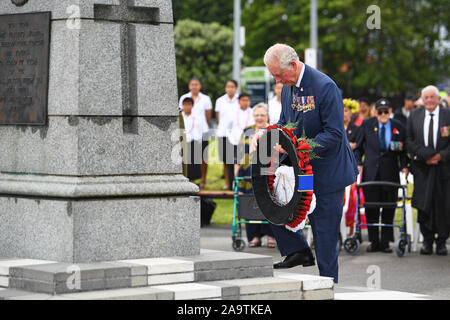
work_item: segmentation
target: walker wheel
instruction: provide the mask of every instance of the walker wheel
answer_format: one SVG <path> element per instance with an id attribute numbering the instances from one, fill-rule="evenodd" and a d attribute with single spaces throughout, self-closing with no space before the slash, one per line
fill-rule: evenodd
<path id="1" fill-rule="evenodd" d="M 351 237 L 349 238 L 347 238 L 344 242 L 344 248 L 346 252 L 352 255 L 353 255 L 359 252 L 360 248 L 360 243 L 358 239 Z"/>
<path id="2" fill-rule="evenodd" d="M 398 239 L 397 241 L 395 250 L 398 257 L 402 257 L 404 255 L 406 248 L 406 243 L 404 239 L 402 238 Z"/>
<path id="3" fill-rule="evenodd" d="M 244 240 L 240 238 L 235 238 L 237 239 L 233 239 L 232 246 L 235 251 L 243 251 L 246 245 Z"/>

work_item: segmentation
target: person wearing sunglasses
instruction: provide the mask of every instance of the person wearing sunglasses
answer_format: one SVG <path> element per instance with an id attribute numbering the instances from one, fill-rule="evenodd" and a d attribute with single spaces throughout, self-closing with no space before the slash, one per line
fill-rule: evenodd
<path id="1" fill-rule="evenodd" d="M 406 130 L 399 120 L 391 119 L 392 109 L 390 103 L 387 99 L 382 98 L 377 101 L 375 106 L 376 110 L 376 116 L 363 121 L 358 133 L 356 148 L 354 150 L 355 156 L 362 178 L 362 182 L 373 181 L 384 181 L 400 183 L 399 171 L 402 170 L 407 176 L 409 172 L 408 168 L 409 160 L 405 148 Z M 374 252 L 381 251 L 387 253 L 393 252 L 388 242 L 394 241 L 392 227 L 381 227 L 381 240 L 379 234 L 379 227 L 368 227 L 368 232 L 370 244 L 367 248 L 367 252 Z M 398 194 L 396 188 L 388 187 L 372 186 L 364 188 L 365 201 L 370 202 L 396 202 Z M 365 212 L 368 223 L 379 223 L 380 217 L 380 208 L 366 208 Z M 384 224 L 393 224 L 393 220 L 395 212 L 395 208 L 383 208 L 381 215 L 381 222 Z M 365 154 L 364 164 L 362 159 Z"/>

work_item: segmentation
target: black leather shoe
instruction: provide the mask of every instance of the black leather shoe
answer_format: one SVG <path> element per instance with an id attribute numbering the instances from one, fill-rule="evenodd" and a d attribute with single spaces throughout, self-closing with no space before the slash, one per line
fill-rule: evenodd
<path id="1" fill-rule="evenodd" d="M 382 248 L 380 251 L 384 253 L 391 253 L 394 251 L 389 247 L 384 247 L 386 248 Z"/>
<path id="2" fill-rule="evenodd" d="M 380 250 L 380 249 L 377 245 L 373 245 L 372 243 L 370 244 L 369 245 L 366 250 L 368 252 L 379 252 Z"/>
<path id="3" fill-rule="evenodd" d="M 420 254 L 423 255 L 431 255 L 433 250 L 432 251 L 432 246 L 430 245 L 423 245 L 421 249 L 420 250 Z"/>
<path id="4" fill-rule="evenodd" d="M 444 256 L 448 254 L 448 252 L 445 244 L 441 245 L 437 245 L 436 249 L 436 253 L 437 255 L 441 255 Z"/>
<path id="5" fill-rule="evenodd" d="M 288 255 L 283 261 L 276 263 L 273 265 L 274 269 L 278 269 L 291 268 L 296 266 L 301 265 L 304 267 L 310 266 L 314 266 L 315 264 L 315 260 L 313 256 L 311 251 L 307 252 L 298 252 Z"/>

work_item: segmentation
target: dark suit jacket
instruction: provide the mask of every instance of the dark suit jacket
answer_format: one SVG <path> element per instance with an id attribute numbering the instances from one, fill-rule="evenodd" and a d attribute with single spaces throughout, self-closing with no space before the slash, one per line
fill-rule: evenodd
<path id="1" fill-rule="evenodd" d="M 403 113 L 402 109 L 404 108 L 402 107 L 398 108 L 394 111 L 394 119 L 400 121 L 405 128 L 406 130 L 407 122 L 407 118 Z"/>
<path id="2" fill-rule="evenodd" d="M 425 108 L 418 108 L 412 110 L 407 123 L 407 147 L 412 159 L 411 166 L 411 171 L 414 176 L 414 190 L 412 202 L 413 207 L 417 208 L 423 211 L 428 211 L 431 199 L 437 195 L 433 191 L 433 187 L 435 183 L 435 179 L 439 179 L 438 185 L 441 186 L 442 195 L 447 207 L 446 211 L 450 211 L 450 137 L 443 137 L 441 134 L 441 127 L 450 126 L 450 109 L 439 108 L 439 123 L 436 150 L 429 147 L 425 147 L 423 130 L 425 115 Z M 442 159 L 437 166 L 427 165 L 426 161 L 436 153 L 440 153 Z M 447 213 L 450 218 L 450 212 Z"/>
<path id="3" fill-rule="evenodd" d="M 312 139 L 321 146 L 312 150 L 321 158 L 311 160 L 314 176 L 314 189 L 315 195 L 336 192 L 343 189 L 354 182 L 358 173 L 355 159 L 348 142 L 343 120 L 343 104 L 341 94 L 336 84 L 327 76 L 319 71 L 304 64 L 305 70 L 300 86 L 304 90 L 300 92 L 300 96 L 314 96 L 315 110 L 304 112 L 293 110 L 291 106 L 295 87 L 283 87 L 281 98 L 282 104 L 282 111 L 278 125 L 284 125 L 289 122 L 299 122 L 294 133 L 297 137 L 301 137 L 304 130 L 307 137 Z"/>
<path id="4" fill-rule="evenodd" d="M 391 141 L 403 142 L 403 151 L 393 151 L 388 147 L 388 151 L 381 151 L 380 148 L 378 126 L 378 121 L 376 117 L 365 119 L 359 130 L 357 140 L 357 145 L 354 151 L 358 165 L 362 165 L 362 158 L 365 154 L 365 160 L 364 160 L 362 181 L 374 181 L 378 173 L 379 181 L 389 181 L 399 183 L 399 170 L 408 167 L 408 158 L 406 152 L 406 148 L 404 144 L 406 139 L 406 130 L 400 122 L 394 119 L 390 119 L 391 125 Z"/>

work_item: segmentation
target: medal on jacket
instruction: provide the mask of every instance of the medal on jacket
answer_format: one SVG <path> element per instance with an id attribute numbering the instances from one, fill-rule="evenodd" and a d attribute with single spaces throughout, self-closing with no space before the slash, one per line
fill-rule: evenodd
<path id="1" fill-rule="evenodd" d="M 441 136 L 444 137 L 449 137 L 450 135 L 450 126 L 444 126 L 440 128 L 441 130 Z"/>

